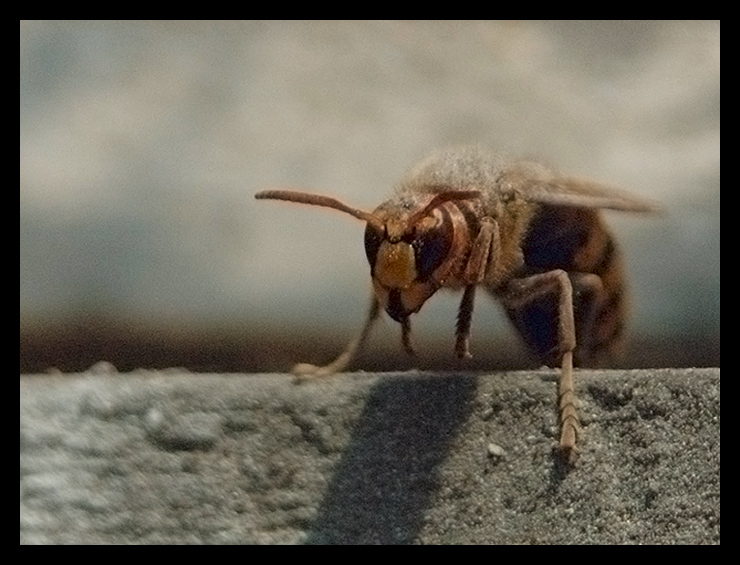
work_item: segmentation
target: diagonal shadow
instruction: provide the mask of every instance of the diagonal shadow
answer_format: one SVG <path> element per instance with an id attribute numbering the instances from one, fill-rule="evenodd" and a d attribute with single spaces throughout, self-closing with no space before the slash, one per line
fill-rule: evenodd
<path id="1" fill-rule="evenodd" d="M 308 544 L 399 544 L 412 543 L 418 535 L 431 496 L 437 488 L 437 468 L 447 457 L 452 441 L 470 414 L 477 384 L 475 375 L 449 375 L 441 376 L 390 376 L 379 381 L 370 394 L 346 452 L 330 482 L 315 521 L 306 540 Z"/>

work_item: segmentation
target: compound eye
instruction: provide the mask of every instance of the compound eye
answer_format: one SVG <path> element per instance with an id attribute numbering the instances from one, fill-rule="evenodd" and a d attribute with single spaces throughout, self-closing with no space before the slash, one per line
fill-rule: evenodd
<path id="1" fill-rule="evenodd" d="M 367 259 L 372 269 L 373 269 L 377 261 L 378 250 L 385 237 L 385 232 L 370 224 L 368 224 L 365 231 L 364 240 L 365 251 Z"/>
<path id="2" fill-rule="evenodd" d="M 418 232 L 412 244 L 414 249 L 416 263 L 418 274 L 418 279 L 422 281 L 429 279 L 435 271 L 446 259 L 452 244 L 452 240 L 451 233 L 442 226 L 437 226 L 433 228 L 422 232 Z"/>

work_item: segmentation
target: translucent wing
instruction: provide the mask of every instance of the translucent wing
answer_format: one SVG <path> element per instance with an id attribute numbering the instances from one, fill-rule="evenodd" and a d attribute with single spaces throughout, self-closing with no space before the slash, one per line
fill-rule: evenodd
<path id="1" fill-rule="evenodd" d="M 535 164 L 523 163 L 511 168 L 502 175 L 500 182 L 504 189 L 508 188 L 527 201 L 556 206 L 591 208 L 602 208 L 634 212 L 656 212 L 661 209 L 657 202 L 636 196 L 625 191 L 600 183 L 578 178 L 558 176 Z"/>
<path id="2" fill-rule="evenodd" d="M 602 208 L 634 212 L 656 212 L 661 209 L 656 202 L 641 198 L 624 191 L 598 183 L 572 178 L 561 178 L 545 183 L 538 183 L 527 191 L 527 200 L 549 205 L 592 208 Z"/>

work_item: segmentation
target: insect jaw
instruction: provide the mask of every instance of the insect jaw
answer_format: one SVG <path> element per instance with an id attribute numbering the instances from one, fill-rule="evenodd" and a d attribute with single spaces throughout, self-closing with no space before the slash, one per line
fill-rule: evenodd
<path id="1" fill-rule="evenodd" d="M 380 307 L 396 322 L 403 323 L 408 319 L 410 315 L 419 311 L 423 305 L 437 290 L 439 286 L 430 281 L 413 281 L 407 288 L 391 287 L 384 286 L 378 278 L 374 276 L 372 280 L 375 297 Z"/>

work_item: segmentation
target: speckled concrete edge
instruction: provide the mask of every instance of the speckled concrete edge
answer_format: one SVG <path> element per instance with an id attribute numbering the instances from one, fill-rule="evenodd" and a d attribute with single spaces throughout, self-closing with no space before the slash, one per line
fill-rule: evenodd
<path id="1" fill-rule="evenodd" d="M 346 374 L 297 387 L 288 375 L 197 375 L 175 370 L 118 375 L 110 366 L 101 365 L 81 375 L 20 376 L 20 543 L 720 543 L 720 404 L 719 369 L 675 369 L 628 371 L 578 371 L 577 380 L 584 426 L 583 454 L 576 469 L 566 474 L 550 456 L 556 432 L 554 372 Z"/>

